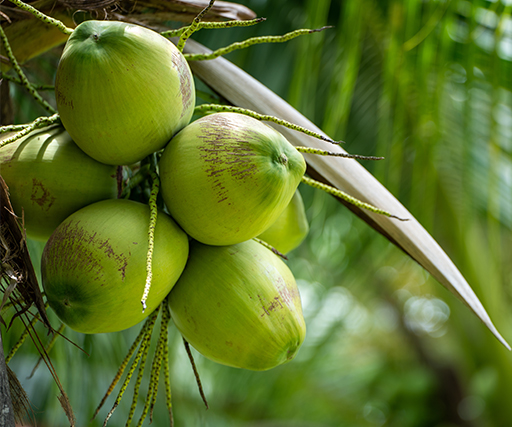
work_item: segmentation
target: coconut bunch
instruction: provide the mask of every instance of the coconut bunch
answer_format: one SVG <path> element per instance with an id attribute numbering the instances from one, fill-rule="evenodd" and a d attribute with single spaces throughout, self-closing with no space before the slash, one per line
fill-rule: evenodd
<path id="1" fill-rule="evenodd" d="M 190 123 L 195 105 L 194 79 L 184 56 L 166 37 L 138 25 L 109 21 L 83 21 L 69 37 L 58 66 L 55 88 L 60 123 L 35 130 L 0 149 L 2 175 L 11 189 L 13 209 L 22 217 L 29 237 L 46 241 L 41 264 L 43 285 L 48 303 L 64 324 L 81 333 L 117 332 L 139 323 L 157 309 L 167 296 L 174 323 L 187 341 L 208 358 L 227 365 L 254 370 L 266 370 L 292 359 L 305 337 L 305 327 L 298 288 L 290 269 L 267 245 L 285 254 L 300 244 L 309 230 L 298 188 L 306 168 L 304 158 L 279 132 L 251 117 L 236 113 L 213 113 Z M 126 171 L 139 170 L 138 176 L 154 184 L 149 204 L 123 198 Z M 158 163 L 145 162 L 147 158 L 159 159 Z M 162 201 L 156 203 L 160 185 Z"/>

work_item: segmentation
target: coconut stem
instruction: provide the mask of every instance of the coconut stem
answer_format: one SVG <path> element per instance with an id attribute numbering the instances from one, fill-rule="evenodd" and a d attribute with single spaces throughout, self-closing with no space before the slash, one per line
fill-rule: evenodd
<path id="1" fill-rule="evenodd" d="M 34 7 L 19 0 L 10 0 L 10 2 L 16 5 L 21 9 L 26 11 L 30 13 L 43 22 L 47 24 L 55 27 L 65 34 L 70 35 L 73 31 L 73 29 L 66 27 L 64 23 L 56 19 L 46 15 L 38 10 L 34 8 Z"/>
<path id="2" fill-rule="evenodd" d="M 157 308 L 149 317 L 146 321 L 144 328 L 146 328 L 144 332 L 142 341 L 126 377 L 122 385 L 115 402 L 110 412 L 108 413 L 103 425 L 105 427 L 121 400 L 123 396 L 139 362 L 142 357 L 141 366 L 138 371 L 143 370 L 148 350 L 153 330 L 159 310 Z M 136 391 L 138 395 L 138 387 Z"/>
<path id="3" fill-rule="evenodd" d="M 138 373 L 134 387 L 134 392 L 130 409 L 126 423 L 126 427 L 130 425 L 134 415 L 137 404 L 140 389 L 140 385 L 142 381 L 147 356 L 149 349 L 149 345 L 144 348 L 143 355 L 141 359 L 141 364 L 140 364 Z"/>
<path id="4" fill-rule="evenodd" d="M 368 160 L 381 160 L 385 158 L 383 157 L 370 156 L 356 155 L 347 153 L 337 152 L 333 152 L 309 147 L 299 146 L 294 146 L 299 152 L 303 153 L 319 155 L 339 157 L 355 159 Z"/>
<path id="5" fill-rule="evenodd" d="M 5 358 L 5 363 L 8 364 L 14 355 L 24 342 L 29 334 L 29 332 L 34 326 L 39 319 L 39 314 L 36 314 L 27 328 L 26 326 L 22 334 L 9 353 Z"/>
<path id="6" fill-rule="evenodd" d="M 194 114 L 204 114 L 208 112 L 232 112 L 246 115 L 261 121 L 267 121 L 272 122 L 316 138 L 332 144 L 339 144 L 344 141 L 335 141 L 318 133 L 314 132 L 303 127 L 273 116 L 261 114 L 251 110 L 227 105 L 213 104 L 201 104 L 203 105 L 196 106 L 194 110 Z"/>
<path id="7" fill-rule="evenodd" d="M 302 178 L 302 182 L 309 185 L 313 187 L 324 191 L 334 196 L 342 199 L 353 205 L 358 207 L 375 213 L 380 214 L 403 221 L 407 221 L 409 219 L 404 219 L 394 215 L 386 211 L 369 204 L 361 201 L 336 188 L 333 187 L 304 176 Z"/>
<path id="8" fill-rule="evenodd" d="M 10 76 L 2 72 L 0 72 L 0 79 L 4 79 L 17 84 L 22 85 L 24 85 L 23 84 L 22 80 L 13 76 Z M 50 91 L 55 89 L 55 86 L 51 85 L 40 85 L 32 84 L 32 86 L 35 90 L 42 91 Z"/>
<path id="9" fill-rule="evenodd" d="M 195 31 L 199 30 L 199 26 L 202 19 L 206 14 L 213 6 L 215 0 L 210 0 L 209 4 L 194 18 L 191 25 L 187 27 L 181 35 L 177 45 L 178 51 L 183 52 L 185 44 L 188 39 Z"/>
<path id="10" fill-rule="evenodd" d="M 145 164 L 140 167 L 136 174 L 129 178 L 129 180 L 127 184 L 123 190 L 120 198 L 129 198 L 132 189 L 136 187 L 146 180 L 150 174 L 151 170 L 150 164 Z"/>
<path id="11" fill-rule="evenodd" d="M 222 22 L 205 22 L 203 21 L 199 22 L 195 30 L 196 31 L 203 29 L 218 29 L 223 28 L 242 27 L 246 27 L 254 25 L 266 20 L 266 18 L 258 18 L 250 20 L 233 20 Z M 174 30 L 170 30 L 159 33 L 166 37 L 180 37 L 186 31 L 190 29 L 190 25 Z"/>
<path id="12" fill-rule="evenodd" d="M 332 27 L 326 26 L 318 29 L 301 29 L 290 32 L 280 36 L 262 36 L 250 38 L 241 42 L 237 42 L 209 53 L 195 54 L 184 54 L 184 56 L 188 61 L 201 60 L 211 60 L 236 50 L 246 48 L 256 44 L 269 43 L 279 43 L 288 41 L 299 36 L 316 32 L 319 32 Z"/>
<path id="13" fill-rule="evenodd" d="M 18 132 L 23 130 L 30 126 L 30 125 L 25 124 L 22 124 L 18 125 L 8 125 L 0 127 L 0 134 L 10 132 Z"/>
<path id="14" fill-rule="evenodd" d="M 153 183 L 149 200 L 150 214 L 150 218 L 148 234 L 149 237 L 148 242 L 148 248 L 146 264 L 147 277 L 143 295 L 141 301 L 144 313 L 146 307 L 146 301 L 148 297 L 152 280 L 152 261 L 154 245 L 154 235 L 157 218 L 158 209 L 157 206 L 157 199 L 160 183 L 158 176 L 155 172 L 151 172 L 151 176 Z"/>
<path id="15" fill-rule="evenodd" d="M 256 237 L 252 239 L 268 249 L 272 251 L 273 253 L 286 260 L 288 260 L 288 258 L 282 253 L 272 246 L 266 242 Z"/>
<path id="16" fill-rule="evenodd" d="M 167 335 L 168 321 L 166 322 L 162 313 L 162 321 L 161 321 L 159 338 L 157 342 L 156 350 L 152 365 L 147 396 L 145 400 L 145 405 L 139 420 L 137 427 L 141 427 L 149 410 L 150 416 L 150 424 L 152 423 L 153 413 L 153 409 L 156 402 L 160 372 L 161 372 L 162 362 L 164 354 L 164 348 L 167 344 Z M 167 301 L 163 301 L 163 305 L 167 305 Z"/>
<path id="17" fill-rule="evenodd" d="M 28 134 L 34 130 L 40 128 L 53 124 L 59 120 L 59 114 L 55 114 L 51 116 L 46 116 L 40 117 L 28 125 L 24 125 L 23 124 L 24 128 L 11 137 L 7 138 L 0 142 L 0 148 L 19 139 Z M 10 128 L 10 126 L 6 126 L 1 128 L 0 129 L 0 133 L 4 132 L 3 128 Z"/>
<path id="18" fill-rule="evenodd" d="M 202 399 L 207 409 L 209 408 L 209 406 L 206 399 L 198 372 L 193 358 L 192 352 L 191 352 L 189 343 L 183 338 L 184 345 L 192 367 L 196 380 L 197 385 Z"/>
<path id="19" fill-rule="evenodd" d="M 170 426 L 173 427 L 174 423 L 172 407 L 172 398 L 170 382 L 169 357 L 168 334 L 167 332 L 164 336 L 163 349 L 164 371 L 164 379 L 166 394 L 166 405 L 168 409 L 170 422 Z M 162 304 L 162 323 L 166 325 L 166 330 L 168 329 L 171 318 L 170 310 L 168 300 L 169 296 L 167 296 Z"/>
<path id="20" fill-rule="evenodd" d="M 45 349 L 45 353 L 48 354 L 54 346 L 58 337 L 58 336 L 62 335 L 62 333 L 64 330 L 66 326 L 63 322 L 59 328 L 53 335 L 51 339 L 47 345 Z M 28 379 L 32 378 L 32 377 L 43 359 L 41 356 L 38 361 L 34 367 L 31 373 L 28 378 Z"/>
<path id="21" fill-rule="evenodd" d="M 1 26 L 0 27 L 0 37 L 4 46 L 6 54 L 19 77 L 23 86 L 25 87 L 32 96 L 44 109 L 53 114 L 55 114 L 56 110 L 42 98 L 39 94 L 31 84 L 21 69 L 13 53 L 7 37 Z"/>
<path id="22" fill-rule="evenodd" d="M 126 423 L 126 427 L 130 425 L 133 418 L 138 401 L 139 391 L 140 391 L 140 387 L 143 377 L 146 361 L 150 346 L 148 341 L 148 345 L 144 348 L 138 373 L 134 387 L 134 394 L 132 400 L 132 402 Z"/>
<path id="23" fill-rule="evenodd" d="M 149 322 L 147 320 L 136 338 L 133 343 L 124 359 L 121 364 L 115 376 L 108 389 L 97 408 L 92 418 L 94 419 L 105 402 L 107 398 L 108 398 L 119 381 L 127 366 L 129 361 L 135 352 L 136 349 L 144 337 L 147 332 L 149 326 Z"/>

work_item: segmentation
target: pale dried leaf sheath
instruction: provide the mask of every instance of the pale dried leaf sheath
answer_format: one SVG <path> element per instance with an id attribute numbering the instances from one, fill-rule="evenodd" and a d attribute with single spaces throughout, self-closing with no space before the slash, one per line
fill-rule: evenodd
<path id="1" fill-rule="evenodd" d="M 236 2 L 216 1 L 209 13 L 205 16 L 204 20 L 209 21 L 219 21 L 229 19 L 233 20 L 237 19 L 242 20 L 254 19 L 256 16 L 252 10 L 245 6 Z M 189 13 L 192 18 L 196 16 L 199 12 L 207 6 L 209 2 L 208 0 L 172 0 L 167 7 L 185 15 Z"/>
<path id="2" fill-rule="evenodd" d="M 486 311 L 470 286 L 454 264 L 435 240 L 398 200 L 362 166 L 355 160 L 335 157 L 319 156 L 305 154 L 308 166 L 318 173 L 323 180 L 358 199 L 392 213 L 401 218 L 410 218 L 405 222 L 351 207 L 354 211 L 374 228 L 406 252 L 442 284 L 464 302 L 481 320 L 509 351 L 510 347 L 494 326 Z M 224 58 L 219 58 L 209 61 L 191 62 L 191 67 L 195 75 L 236 106 L 253 110 L 259 113 L 273 115 L 316 132 L 323 133 L 317 127 L 282 99 L 258 81 Z M 345 152 L 340 146 L 327 145 L 320 140 L 281 127 L 277 129 L 294 145 Z M 185 48 L 185 52 L 194 54 L 208 52 L 208 49 L 190 39 Z"/>

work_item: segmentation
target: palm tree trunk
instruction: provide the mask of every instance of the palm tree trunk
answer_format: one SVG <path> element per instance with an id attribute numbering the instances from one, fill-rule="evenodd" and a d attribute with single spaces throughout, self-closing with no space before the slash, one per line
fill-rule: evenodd
<path id="1" fill-rule="evenodd" d="M 14 415 L 10 391 L 9 380 L 3 350 L 3 346 L 1 334 L 0 335 L 0 348 L 2 351 L 0 351 L 0 427 L 15 427 Z"/>

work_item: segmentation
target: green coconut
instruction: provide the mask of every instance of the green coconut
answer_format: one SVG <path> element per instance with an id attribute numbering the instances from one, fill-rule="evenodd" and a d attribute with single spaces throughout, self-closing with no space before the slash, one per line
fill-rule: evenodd
<path id="1" fill-rule="evenodd" d="M 257 237 L 268 243 L 283 254 L 287 253 L 298 247 L 302 243 L 309 231 L 309 226 L 306 215 L 304 204 L 299 190 L 296 190 L 292 199 L 288 205 L 275 222 L 266 230 Z"/>
<path id="2" fill-rule="evenodd" d="M 115 198 L 117 194 L 116 168 L 98 162 L 85 154 L 74 142 L 62 126 L 55 125 L 37 130 L 16 141 L 0 148 L 0 172 L 10 190 L 10 196 L 14 211 L 19 217 L 23 216 L 28 237 L 39 240 L 46 240 L 60 223 L 72 213 L 87 205 L 104 199 Z"/>
<path id="3" fill-rule="evenodd" d="M 83 151 L 100 162 L 113 165 L 131 164 L 164 147 L 174 134 L 190 122 L 195 104 L 195 90 L 192 74 L 184 57 L 170 41 L 156 32 L 141 26 L 122 22 L 90 20 L 78 25 L 67 41 L 58 66 L 55 85 L 57 106 L 63 125 Z"/>
<path id="4" fill-rule="evenodd" d="M 122 198 L 94 203 L 72 214 L 58 227 L 47 242 L 43 252 L 41 267 L 43 285 L 49 305 L 56 313 L 62 322 L 78 332 L 95 333 L 120 331 L 139 323 L 157 308 L 173 287 L 185 267 L 188 254 L 188 237 L 166 213 L 159 211 L 156 225 L 152 269 L 152 283 L 144 313 L 141 302 L 146 280 L 146 257 L 148 246 L 149 206 Z"/>
<path id="5" fill-rule="evenodd" d="M 255 119 L 241 114 L 231 113 L 217 113 L 200 118 L 187 126 L 174 137 L 165 149 L 159 164 L 162 195 L 171 215 L 190 236 L 204 244 L 215 245 L 227 245 L 239 243 L 259 235 L 274 222 L 289 203 L 306 169 L 306 164 L 301 154 L 277 131 Z"/>
<path id="6" fill-rule="evenodd" d="M 212 360 L 229 366 L 253 370 L 267 370 L 291 360 L 295 356 L 305 337 L 305 328 L 299 292 L 293 274 L 282 260 L 269 250 L 253 240 L 234 245 L 222 247 L 204 245 L 194 241 L 191 245 L 189 261 L 180 279 L 169 295 L 171 313 L 174 323 L 187 341 L 203 355 Z"/>

